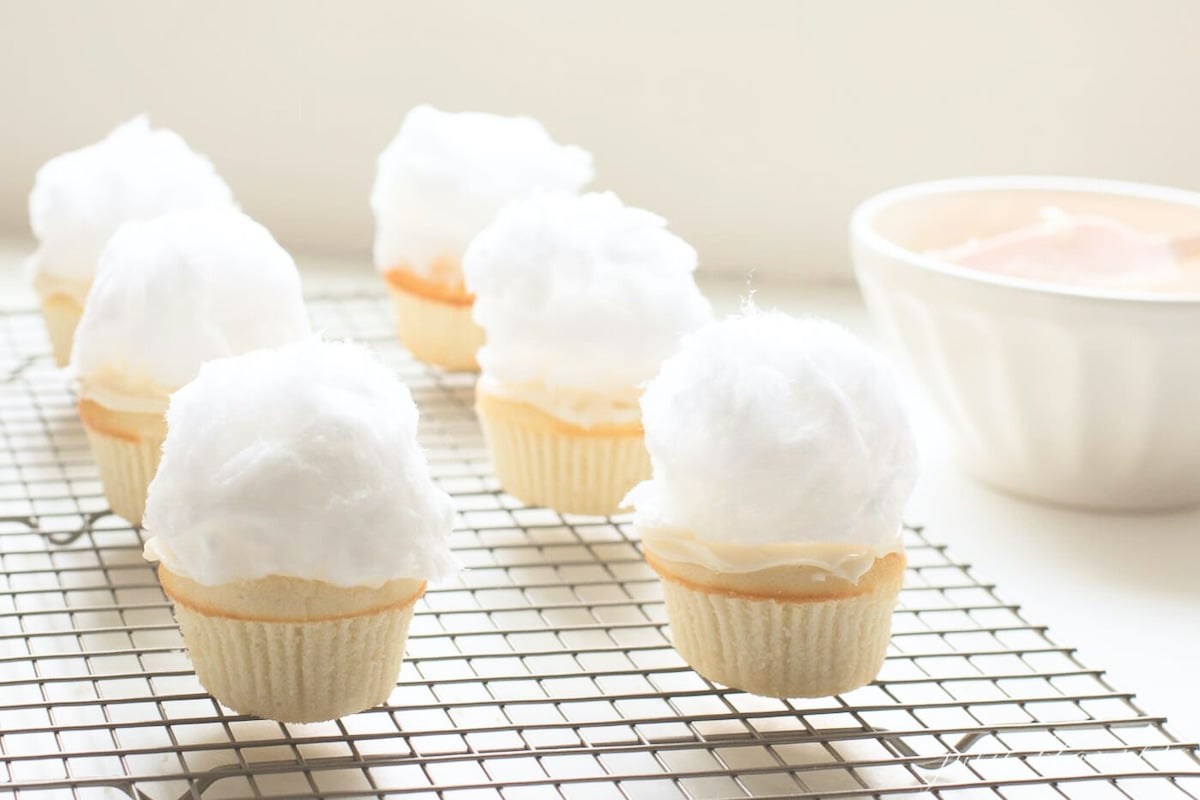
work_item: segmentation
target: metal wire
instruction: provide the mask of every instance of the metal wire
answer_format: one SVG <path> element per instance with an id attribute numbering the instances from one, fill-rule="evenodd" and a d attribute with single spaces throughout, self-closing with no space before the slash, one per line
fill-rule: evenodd
<path id="1" fill-rule="evenodd" d="M 471 377 L 441 373 L 412 361 L 394 339 L 391 312 L 376 295 L 314 297 L 310 305 L 315 324 L 332 337 L 349 337 L 371 344 L 412 389 L 422 412 L 422 437 L 438 482 L 455 497 L 460 513 L 452 544 L 470 569 L 455 584 L 432 587 L 418 606 L 399 683 L 386 705 L 331 723 L 288 725 L 236 715 L 213 701 L 197 683 L 154 571 L 141 557 L 142 536 L 108 511 L 66 381 L 52 365 L 41 320 L 34 311 L 0 314 L 0 797 L 262 798 L 269 797 L 579 798 L 1018 797 L 1200 798 L 1200 758 L 1195 745 L 1178 742 L 1153 718 L 1052 639 L 916 528 L 907 532 L 909 564 L 888 659 L 876 683 L 842 696 L 815 700 L 768 700 L 709 683 L 691 671 L 670 646 L 659 583 L 644 563 L 628 519 L 572 517 L 521 505 L 498 489 L 473 412 Z"/>

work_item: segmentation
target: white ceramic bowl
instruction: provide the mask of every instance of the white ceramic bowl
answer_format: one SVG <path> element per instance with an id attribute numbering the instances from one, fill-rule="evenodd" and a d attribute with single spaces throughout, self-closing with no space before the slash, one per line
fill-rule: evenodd
<path id="1" fill-rule="evenodd" d="M 958 267 L 922 253 L 1036 223 L 1038 210 L 1051 205 L 1070 212 L 1103 214 L 1141 230 L 1177 236 L 1200 233 L 1200 194 L 1135 183 L 1048 177 L 961 178 L 913 185 L 876 195 L 856 209 L 851 222 L 851 243 L 857 276 L 871 314 L 895 342 L 946 421 L 959 462 L 975 477 L 1011 492 L 1061 504 L 1111 510 L 1161 509 L 1200 504 L 1200 293 L 1166 295 L 1073 288 L 1004 277 Z"/>

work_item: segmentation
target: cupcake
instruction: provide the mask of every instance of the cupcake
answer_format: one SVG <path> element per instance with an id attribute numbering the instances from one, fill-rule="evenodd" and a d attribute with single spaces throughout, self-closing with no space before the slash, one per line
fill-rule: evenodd
<path id="1" fill-rule="evenodd" d="M 165 429 L 164 415 L 170 394 L 191 380 L 205 361 L 296 341 L 311 334 L 294 262 L 264 227 L 232 208 L 177 210 L 151 220 L 126 223 L 114 234 L 100 259 L 96 279 L 75 335 L 70 366 L 78 382 L 78 407 L 111 509 L 134 525 L 141 523 L 147 487 L 157 467 Z"/>
<path id="2" fill-rule="evenodd" d="M 27 262 L 27 269 L 39 297 L 57 364 L 64 367 L 68 363 L 74 330 L 80 318 L 104 246 L 118 227 L 126 221 L 149 219 L 173 209 L 232 206 L 232 193 L 207 159 L 193 152 L 179 135 L 167 129 L 151 130 L 146 116 L 139 116 L 121 125 L 98 143 L 53 158 L 39 169 L 29 201 L 30 225 L 40 245 Z"/>
<path id="3" fill-rule="evenodd" d="M 495 472 L 504 489 L 524 502 L 570 513 L 601 515 L 616 512 L 629 489 L 649 475 L 650 463 L 644 444 L 639 400 L 644 383 L 657 372 L 661 361 L 677 349 L 681 336 L 711 321 L 711 309 L 694 282 L 697 254 L 685 241 L 667 231 L 663 219 L 647 211 L 625 207 L 614 194 L 543 195 L 508 206 L 471 244 L 464 259 L 467 288 L 477 296 L 473 315 L 486 331 L 487 342 L 478 355 L 483 372 L 477 385 L 477 410 L 489 445 Z"/>
<path id="4" fill-rule="evenodd" d="M 590 154 L 580 148 L 554 143 L 540 123 L 528 117 L 505 117 L 475 112 L 447 113 L 422 104 L 408 113 L 397 135 L 380 156 L 370 203 L 377 223 L 373 257 L 394 300 L 402 343 L 417 359 L 451 370 L 477 370 L 476 352 L 483 342 L 483 333 L 470 317 L 473 297 L 464 285 L 461 259 L 470 240 L 491 221 L 504 204 L 540 191 L 577 192 L 593 178 Z"/>
<path id="5" fill-rule="evenodd" d="M 889 641 L 891 617 L 902 582 L 905 564 L 900 518 L 916 477 L 915 442 L 886 362 L 842 329 L 826 322 L 796 320 L 781 314 L 749 312 L 694 333 L 648 386 L 641 402 L 653 477 L 629 494 L 647 562 L 661 577 L 675 649 L 698 673 L 713 681 L 759 695 L 775 697 L 822 697 L 870 683 L 881 667 Z"/>
<path id="6" fill-rule="evenodd" d="M 169 598 L 200 683 L 222 704 L 239 712 L 287 722 L 322 721 L 353 713 L 384 701 L 396 685 L 414 605 L 430 580 L 453 574 L 457 565 L 446 544 L 454 518 L 450 496 L 436 488 L 416 436 L 418 412 L 407 389 L 361 346 L 311 340 L 206 363 L 192 382 L 171 396 L 162 464 L 149 490 L 145 558 L 159 561 L 158 575 Z"/>

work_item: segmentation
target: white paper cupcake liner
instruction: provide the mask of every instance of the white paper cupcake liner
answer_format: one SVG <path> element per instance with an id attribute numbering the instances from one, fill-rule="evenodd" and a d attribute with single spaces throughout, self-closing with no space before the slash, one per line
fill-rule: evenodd
<path id="1" fill-rule="evenodd" d="M 522 419 L 515 419 L 481 408 L 480 418 L 490 449 L 494 470 L 504 490 L 528 504 L 549 507 L 561 512 L 588 515 L 606 515 L 618 512 L 624 497 L 637 483 L 650 477 L 651 466 L 642 435 L 598 435 L 576 436 L 556 430 L 531 426 Z"/>
<path id="2" fill-rule="evenodd" d="M 484 343 L 484 332 L 471 317 L 471 305 L 457 305 L 439 301 L 401 289 L 389 283 L 388 287 L 397 317 L 400 341 L 413 356 L 424 362 L 454 371 L 478 371 L 476 353 Z"/>
<path id="3" fill-rule="evenodd" d="M 258 621 L 206 615 L 176 601 L 175 614 L 200 683 L 222 704 L 238 712 L 285 722 L 313 722 L 333 719 L 384 703 L 396 685 L 415 601 L 405 605 L 367 614 L 323 621 L 305 622 Z"/>
<path id="4" fill-rule="evenodd" d="M 73 298 L 59 293 L 43 298 L 41 306 L 57 367 L 64 367 L 68 365 L 72 348 L 74 333 L 82 315 L 82 306 Z"/>
<path id="5" fill-rule="evenodd" d="M 164 420 L 160 431 L 144 431 L 136 438 L 119 437 L 85 426 L 92 453 L 96 461 L 101 481 L 111 510 L 137 527 L 141 525 L 148 487 L 158 468 L 166 428 Z"/>
<path id="6" fill-rule="evenodd" d="M 900 586 L 898 581 L 886 590 L 846 598 L 803 602 L 739 597 L 693 588 L 666 578 L 662 585 L 675 648 L 695 671 L 712 681 L 759 695 L 771 697 L 825 697 L 854 689 L 873 681 L 883 663 L 889 643 L 891 620 Z"/>

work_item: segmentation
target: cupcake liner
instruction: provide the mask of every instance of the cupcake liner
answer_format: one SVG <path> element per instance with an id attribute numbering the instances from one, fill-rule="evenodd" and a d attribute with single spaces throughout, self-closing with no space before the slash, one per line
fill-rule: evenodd
<path id="1" fill-rule="evenodd" d="M 92 453 L 97 465 L 101 481 L 111 510 L 135 526 L 141 526 L 148 487 L 157 470 L 166 433 L 165 418 L 155 424 L 142 424 L 135 434 L 120 435 L 93 427 L 85 419 L 84 423 Z M 131 423 L 135 420 L 142 421 L 151 415 L 138 413 L 109 411 L 115 420 L 128 417 Z"/>
<path id="2" fill-rule="evenodd" d="M 888 647 L 892 614 L 903 577 L 889 581 L 874 592 L 841 598 L 806 601 L 761 599 L 701 589 L 679 583 L 664 575 L 663 588 L 674 647 L 695 671 L 712 681 L 766 697 L 824 697 L 855 689 L 872 681 L 881 669 Z"/>
<path id="3" fill-rule="evenodd" d="M 482 426 L 490 448 L 494 470 L 504 490 L 527 504 L 549 507 L 561 512 L 588 515 L 607 515 L 619 511 L 624 497 L 637 483 L 650 477 L 651 466 L 641 433 L 585 434 L 577 435 L 549 426 L 539 426 L 526 415 L 512 416 L 497 411 L 493 402 L 479 408 Z"/>
<path id="4" fill-rule="evenodd" d="M 64 367 L 68 365 L 72 348 L 74 333 L 82 315 L 83 307 L 74 298 L 63 294 L 54 294 L 43 298 L 41 306 L 57 367 Z"/>
<path id="5" fill-rule="evenodd" d="M 248 620 L 204 614 L 176 601 L 175 615 L 200 683 L 216 700 L 237 712 L 285 722 L 314 722 L 333 719 L 384 703 L 396 685 L 416 598 L 407 604 L 372 613 L 329 620 L 302 622 Z"/>
<path id="6" fill-rule="evenodd" d="M 478 371 L 476 353 L 484 343 L 484 332 L 471 317 L 471 304 L 456 304 L 428 298 L 388 283 L 388 287 L 397 317 L 401 342 L 418 360 L 450 370 L 461 371 Z"/>

